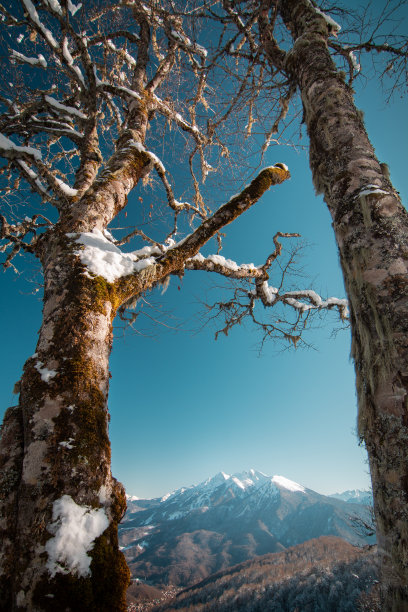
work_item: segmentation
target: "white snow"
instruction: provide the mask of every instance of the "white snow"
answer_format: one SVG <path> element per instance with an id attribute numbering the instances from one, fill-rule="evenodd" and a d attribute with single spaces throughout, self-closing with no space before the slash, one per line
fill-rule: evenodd
<path id="1" fill-rule="evenodd" d="M 364 186 L 359 193 L 357 197 L 365 196 L 375 194 L 388 194 L 388 192 L 382 189 L 377 185 L 371 184 Z"/>
<path id="2" fill-rule="evenodd" d="M 58 45 L 51 32 L 44 25 L 40 20 L 37 12 L 31 0 L 22 0 L 23 3 L 31 19 L 37 26 L 42 32 L 49 45 L 55 49 Z"/>
<path id="3" fill-rule="evenodd" d="M 232 271 L 249 270 L 253 270 L 257 267 L 252 263 L 239 265 L 234 261 L 217 254 L 212 254 L 205 258 L 200 252 L 195 255 L 187 261 L 196 261 L 200 263 L 208 262 L 211 264 L 219 265 Z M 180 245 L 184 241 L 180 241 L 176 246 Z"/>
<path id="4" fill-rule="evenodd" d="M 129 144 L 130 147 L 134 148 L 140 152 L 145 152 L 146 150 L 143 144 L 139 142 L 135 141 L 131 141 Z"/>
<path id="5" fill-rule="evenodd" d="M 127 49 L 122 49 L 122 47 L 119 51 L 118 49 L 110 39 L 107 42 L 107 46 L 113 51 L 118 53 L 126 59 L 127 63 L 131 66 L 135 66 L 137 63 L 135 59 L 125 50 Z M 122 79 L 126 78 L 126 74 L 121 72 L 120 75 Z"/>
<path id="6" fill-rule="evenodd" d="M 172 28 L 171 33 L 174 38 L 183 44 L 192 51 L 195 52 L 204 57 L 207 57 L 208 53 L 207 49 L 197 43 L 192 43 L 188 37 L 183 34 L 176 31 Z"/>
<path id="7" fill-rule="evenodd" d="M 189 38 L 173 29 L 171 31 L 172 36 L 184 44 L 185 44 L 188 46 L 192 45 L 191 44 L 191 40 Z"/>
<path id="8" fill-rule="evenodd" d="M 70 115 L 74 115 L 79 118 L 83 119 L 87 119 L 86 115 L 75 107 L 65 105 L 50 96 L 45 95 L 45 100 L 52 106 L 56 109 L 60 110 Z"/>
<path id="9" fill-rule="evenodd" d="M 30 178 L 34 180 L 38 179 L 38 175 L 23 161 L 22 160 L 18 160 L 19 165 L 24 169 Z"/>
<path id="10" fill-rule="evenodd" d="M 68 9 L 73 17 L 77 11 L 82 7 L 82 3 L 77 4 L 79 5 L 74 5 L 71 0 L 68 0 Z"/>
<path id="11" fill-rule="evenodd" d="M 39 54 L 37 58 L 31 57 L 26 56 L 18 51 L 12 50 L 12 55 L 11 57 L 16 59 L 22 62 L 27 63 L 31 65 L 39 65 L 45 68 L 47 67 L 47 63 L 43 55 Z"/>
<path id="12" fill-rule="evenodd" d="M 62 16 L 62 10 L 61 6 L 58 1 L 59 0 L 46 0 L 46 2 L 52 10 L 58 14 L 58 15 Z"/>
<path id="13" fill-rule="evenodd" d="M 134 495 L 130 495 L 126 494 L 126 499 L 129 501 L 135 501 L 139 500 L 139 497 L 138 497 Z"/>
<path id="14" fill-rule="evenodd" d="M 176 511 L 167 516 L 167 520 L 176 520 L 183 517 L 184 515 L 184 513 L 179 511 Z"/>
<path id="15" fill-rule="evenodd" d="M 145 525 L 143 526 L 148 526 L 153 518 L 154 515 L 153 514 L 141 524 Z"/>
<path id="16" fill-rule="evenodd" d="M 41 378 L 44 382 L 49 383 L 50 379 L 56 376 L 57 375 L 57 371 L 48 369 L 47 367 L 43 367 L 42 368 L 43 364 L 40 360 L 35 364 L 35 368 L 39 373 L 41 377 Z"/>
<path id="17" fill-rule="evenodd" d="M 116 246 L 105 237 L 101 231 L 95 228 L 92 232 L 78 234 L 68 234 L 68 237 L 73 238 L 79 244 L 84 245 L 84 248 L 75 253 L 86 267 L 88 271 L 97 276 L 101 276 L 111 283 L 123 276 L 138 272 L 155 263 L 154 257 L 150 257 L 139 259 L 138 256 L 140 252 L 124 253 Z M 152 247 L 144 247 L 152 250 Z"/>
<path id="18" fill-rule="evenodd" d="M 74 65 L 74 60 L 69 50 L 67 37 L 66 39 L 65 37 L 63 40 L 62 48 L 62 52 L 65 60 L 68 66 L 70 66 L 76 73 L 78 77 L 82 84 L 85 84 L 84 78 L 80 69 L 78 66 Z"/>
<path id="19" fill-rule="evenodd" d="M 46 528 L 54 536 L 46 543 L 45 548 L 48 554 L 47 568 L 52 578 L 58 573 L 71 574 L 75 573 L 82 577 L 89 576 L 91 560 L 87 553 L 94 547 L 94 540 L 102 534 L 108 526 L 109 522 L 104 509 L 92 509 L 87 506 L 77 505 L 70 495 L 64 495 L 53 503 L 53 522 Z"/>
<path id="20" fill-rule="evenodd" d="M 237 477 L 233 476 L 232 475 L 231 479 L 240 489 L 245 490 L 245 484 L 240 481 Z"/>
<path id="21" fill-rule="evenodd" d="M 152 152 L 150 151 L 146 151 L 146 152 L 151 159 L 155 166 L 159 168 L 163 174 L 165 174 L 166 170 L 163 164 L 159 158 Z"/>
<path id="22" fill-rule="evenodd" d="M 202 172 L 204 177 L 206 177 L 207 176 L 209 172 L 215 171 L 215 170 L 205 159 L 202 164 Z"/>
<path id="23" fill-rule="evenodd" d="M 27 174 L 35 183 L 35 184 L 40 192 L 44 195 L 48 195 L 46 187 L 43 184 L 38 177 L 38 176 L 23 160 L 19 159 L 17 161 L 18 164 Z"/>
<path id="24" fill-rule="evenodd" d="M 112 242 L 115 242 L 115 240 L 112 234 L 106 229 L 104 229 L 103 233 L 106 238 Z"/>
<path id="25" fill-rule="evenodd" d="M 264 298 L 268 305 L 272 305 L 275 301 L 278 293 L 278 289 L 270 286 L 268 285 L 267 281 L 264 281 L 261 286 L 260 289 L 264 297 Z"/>
<path id="26" fill-rule="evenodd" d="M 132 90 L 124 86 L 115 85 L 115 87 L 118 91 L 122 91 L 122 92 L 127 94 L 136 99 L 140 99 L 140 95 Z M 101 86 L 105 85 L 109 85 L 109 83 L 101 82 L 100 83 Z"/>
<path id="27" fill-rule="evenodd" d="M 69 438 L 67 441 L 63 441 L 59 443 L 59 445 L 68 449 L 70 449 L 74 448 L 74 445 L 71 443 L 75 440 L 73 438 Z"/>
<path id="28" fill-rule="evenodd" d="M 60 179 L 56 178 L 55 177 L 55 182 L 56 182 L 60 190 L 66 195 L 72 197 L 76 196 L 78 192 L 78 190 L 72 188 Z"/>
<path id="29" fill-rule="evenodd" d="M 272 479 L 272 482 L 281 487 L 293 492 L 299 492 L 306 493 L 305 488 L 301 485 L 282 476 L 275 475 Z"/>
<path id="30" fill-rule="evenodd" d="M 17 145 L 12 141 L 2 134 L 0 132 L 0 151 L 4 154 L 7 150 L 29 155 L 33 157 L 37 160 L 41 160 L 41 152 L 31 147 L 21 146 Z M 7 157 L 7 155 L 4 156 Z"/>
<path id="31" fill-rule="evenodd" d="M 323 12 L 318 8 L 312 5 L 312 4 L 309 0 L 309 4 L 312 6 L 314 11 L 323 17 L 328 25 L 330 25 L 333 35 L 337 36 L 337 33 L 341 30 L 341 26 L 332 18 L 328 15 Z"/>
<path id="32" fill-rule="evenodd" d="M 207 57 L 208 53 L 207 49 L 195 42 L 194 47 L 202 56 Z"/>
<path id="33" fill-rule="evenodd" d="M 74 62 L 73 58 L 69 50 L 68 42 L 68 38 L 64 38 L 62 46 L 62 52 L 64 57 L 66 61 L 69 66 L 72 66 Z"/>
<path id="34" fill-rule="evenodd" d="M 236 262 L 230 259 L 227 259 L 220 255 L 216 255 L 214 254 L 207 257 L 207 260 L 212 262 L 212 263 L 220 265 L 234 271 L 238 271 L 239 267 Z"/>
<path id="35" fill-rule="evenodd" d="M 328 298 L 327 300 L 323 300 L 314 290 L 300 290 L 298 291 L 286 292 L 283 297 L 285 302 L 300 310 L 305 311 L 314 308 L 327 308 L 333 306 L 339 306 L 345 316 L 348 316 L 348 301 L 345 299 L 341 299 L 334 297 Z M 294 296 L 297 298 L 308 298 L 313 304 L 305 304 L 297 300 L 290 297 L 290 296 Z"/>
<path id="36" fill-rule="evenodd" d="M 353 51 L 349 51 L 349 56 L 352 62 L 354 70 L 357 72 L 360 72 L 361 70 L 361 66 L 356 57 Z"/>

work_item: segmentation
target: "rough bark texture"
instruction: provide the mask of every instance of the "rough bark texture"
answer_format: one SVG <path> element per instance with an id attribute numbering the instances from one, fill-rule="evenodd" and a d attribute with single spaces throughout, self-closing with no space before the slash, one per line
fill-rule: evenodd
<path id="1" fill-rule="evenodd" d="M 336 69 L 327 48 L 328 25 L 306 0 L 287 0 L 282 3 L 281 14 L 295 41 L 286 61 L 286 68 L 299 85 L 304 109 L 304 118 L 310 138 L 310 162 L 316 191 L 323 194 L 332 216 L 352 316 L 352 352 L 355 364 L 359 408 L 358 429 L 368 451 L 373 487 L 379 546 L 382 556 L 384 611 L 408 611 L 408 303 L 407 294 L 408 216 L 391 184 L 383 174 L 364 127 L 361 114 L 354 105 L 353 92 Z"/>
<path id="2" fill-rule="evenodd" d="M 109 356 L 112 338 L 112 320 L 115 313 L 115 295 L 110 286 L 99 277 L 93 279 L 85 275 L 66 236 L 56 231 L 43 247 L 43 258 L 45 285 L 43 320 L 36 352 L 25 364 L 22 380 L 19 408 L 9 409 L 4 426 L 2 440 L 2 501 L 9 507 L 1 509 L 5 522 L 1 524 L 6 545 L 4 551 L 8 558 L 8 564 L 3 563 L 1 610 L 88 610 L 101 611 L 126 610 L 124 592 L 129 579 L 129 573 L 123 556 L 117 548 L 117 525 L 125 510 L 124 489 L 111 477 L 107 403 L 109 380 Z M 109 526 L 97 540 L 89 554 L 92 558 L 90 575 L 78 578 L 69 573 L 58 573 L 51 579 L 47 570 L 45 544 L 52 536 L 48 528 L 52 522 L 53 503 L 63 495 L 70 495 L 78 505 L 104 509 L 109 520 Z M 16 451 L 10 456 L 5 455 L 10 448 Z M 47 380 L 47 371 L 55 372 Z"/>

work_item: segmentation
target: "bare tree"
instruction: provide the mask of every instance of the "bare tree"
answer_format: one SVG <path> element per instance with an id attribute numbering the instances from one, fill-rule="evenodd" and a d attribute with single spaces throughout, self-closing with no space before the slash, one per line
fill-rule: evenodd
<path id="1" fill-rule="evenodd" d="M 196 10 L 177 11 L 174 3 L 96 2 L 81 6 L 66 0 L 23 0 L 0 6 L 6 59 L 1 87 L 0 144 L 3 213 L 0 218 L 5 268 L 15 267 L 15 255 L 26 252 L 38 258 L 44 274 L 43 320 L 35 353 L 25 362 L 18 405 L 9 409 L 4 419 L 0 449 L 1 610 L 88 610 L 107 611 L 124 610 L 129 573 L 117 543 L 117 525 L 125 510 L 124 488 L 111 476 L 107 404 L 113 319 L 154 287 L 187 270 L 205 270 L 250 283 L 245 294 L 251 313 L 257 301 L 270 308 L 280 304 L 295 312 L 295 324 L 273 332 L 296 343 L 304 325 L 301 314 L 336 307 L 344 318 L 347 314 L 347 302 L 333 298 L 325 300 L 310 290 L 289 292 L 268 286 L 269 269 L 280 256 L 280 239 L 294 234 L 276 233 L 274 250 L 262 266 L 240 265 L 218 254 L 203 256 L 199 250 L 224 227 L 255 204 L 266 190 L 290 177 L 284 163 L 263 169 L 246 187 L 211 214 L 200 188 L 215 161 L 229 158 L 228 148 L 222 138 L 222 130 L 239 106 L 239 99 L 218 107 L 215 120 L 210 118 L 208 70 L 225 51 L 219 45 L 209 62 L 206 49 L 198 43 Z M 181 166 L 180 157 L 187 160 L 187 170 L 176 169 L 191 202 L 177 199 L 171 174 L 151 149 L 159 145 L 171 167 Z M 115 239 L 107 226 L 127 208 L 138 209 L 138 221 Z M 130 196 L 140 181 L 149 189 L 154 181 L 162 185 L 151 200 Z M 132 241 L 137 248 L 125 253 L 119 247 Z M 163 224 L 148 225 L 152 211 Z"/>
<path id="2" fill-rule="evenodd" d="M 326 14 L 311 0 L 261 0 L 254 2 L 223 1 L 222 8 L 210 7 L 207 15 L 223 25 L 224 47 L 228 56 L 246 67 L 257 64 L 258 76 L 269 75 L 263 86 L 250 87 L 248 113 L 252 117 L 257 91 L 271 97 L 271 106 L 281 105 L 281 112 L 265 136 L 264 150 L 275 133 L 279 139 L 279 129 L 298 90 L 310 142 L 310 165 L 316 192 L 323 195 L 332 217 L 346 288 L 351 306 L 352 350 L 355 366 L 359 407 L 358 432 L 368 451 L 373 488 L 379 549 L 382 556 L 382 586 L 385 610 L 408 610 L 408 415 L 407 411 L 408 331 L 407 275 L 408 215 L 391 183 L 388 166 L 377 160 L 364 126 L 362 113 L 354 105 L 352 81 L 360 69 L 356 54 L 370 53 L 377 74 L 388 88 L 388 95 L 407 84 L 408 42 L 398 26 L 408 5 L 403 1 L 386 1 L 373 21 L 369 4 L 355 13 L 337 4 Z M 336 37 L 340 30 L 339 17 L 350 26 L 342 42 Z"/>

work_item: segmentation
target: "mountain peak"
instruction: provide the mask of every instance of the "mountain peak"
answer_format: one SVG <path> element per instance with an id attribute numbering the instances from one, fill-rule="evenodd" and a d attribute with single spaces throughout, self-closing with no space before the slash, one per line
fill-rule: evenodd
<path id="1" fill-rule="evenodd" d="M 121 544 L 134 576 L 144 575 L 147 580 L 156 580 L 164 584 L 175 584 L 183 586 L 204 579 L 208 574 L 223 569 L 229 564 L 237 563 L 268 552 L 277 552 L 311 538 L 327 535 L 340 536 L 359 546 L 374 541 L 355 532 L 350 522 L 350 510 L 344 501 L 321 495 L 283 476 L 268 476 L 253 469 L 230 475 L 222 471 L 198 485 L 179 490 L 161 499 L 139 501 L 130 508 L 120 528 Z M 369 523 L 370 517 L 369 509 L 361 503 L 352 507 L 352 514 Z"/>
<path id="2" fill-rule="evenodd" d="M 225 473 L 221 471 L 214 476 L 210 477 L 204 481 L 199 485 L 198 484 L 199 487 L 203 486 L 207 487 L 208 486 L 217 486 L 222 484 L 226 481 L 230 479 L 231 477 L 230 475 Z"/>

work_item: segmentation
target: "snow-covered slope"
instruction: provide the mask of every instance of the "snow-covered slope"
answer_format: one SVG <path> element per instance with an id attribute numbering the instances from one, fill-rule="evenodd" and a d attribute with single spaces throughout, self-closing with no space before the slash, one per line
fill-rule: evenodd
<path id="1" fill-rule="evenodd" d="M 306 494 L 306 488 L 282 476 L 268 476 L 261 472 L 251 469 L 251 470 L 231 475 L 221 472 L 197 485 L 179 489 L 166 495 L 159 500 L 151 500 L 156 502 L 144 520 L 144 525 L 165 521 L 179 519 L 186 516 L 195 511 L 207 512 L 209 510 L 225 504 L 239 508 L 241 515 L 253 508 L 257 508 L 278 498 L 281 492 L 286 492 L 302 494 Z M 131 513 L 133 508 L 131 503 L 132 498 L 128 496 L 128 508 Z M 139 505 L 141 500 L 137 500 L 135 505 Z"/>

